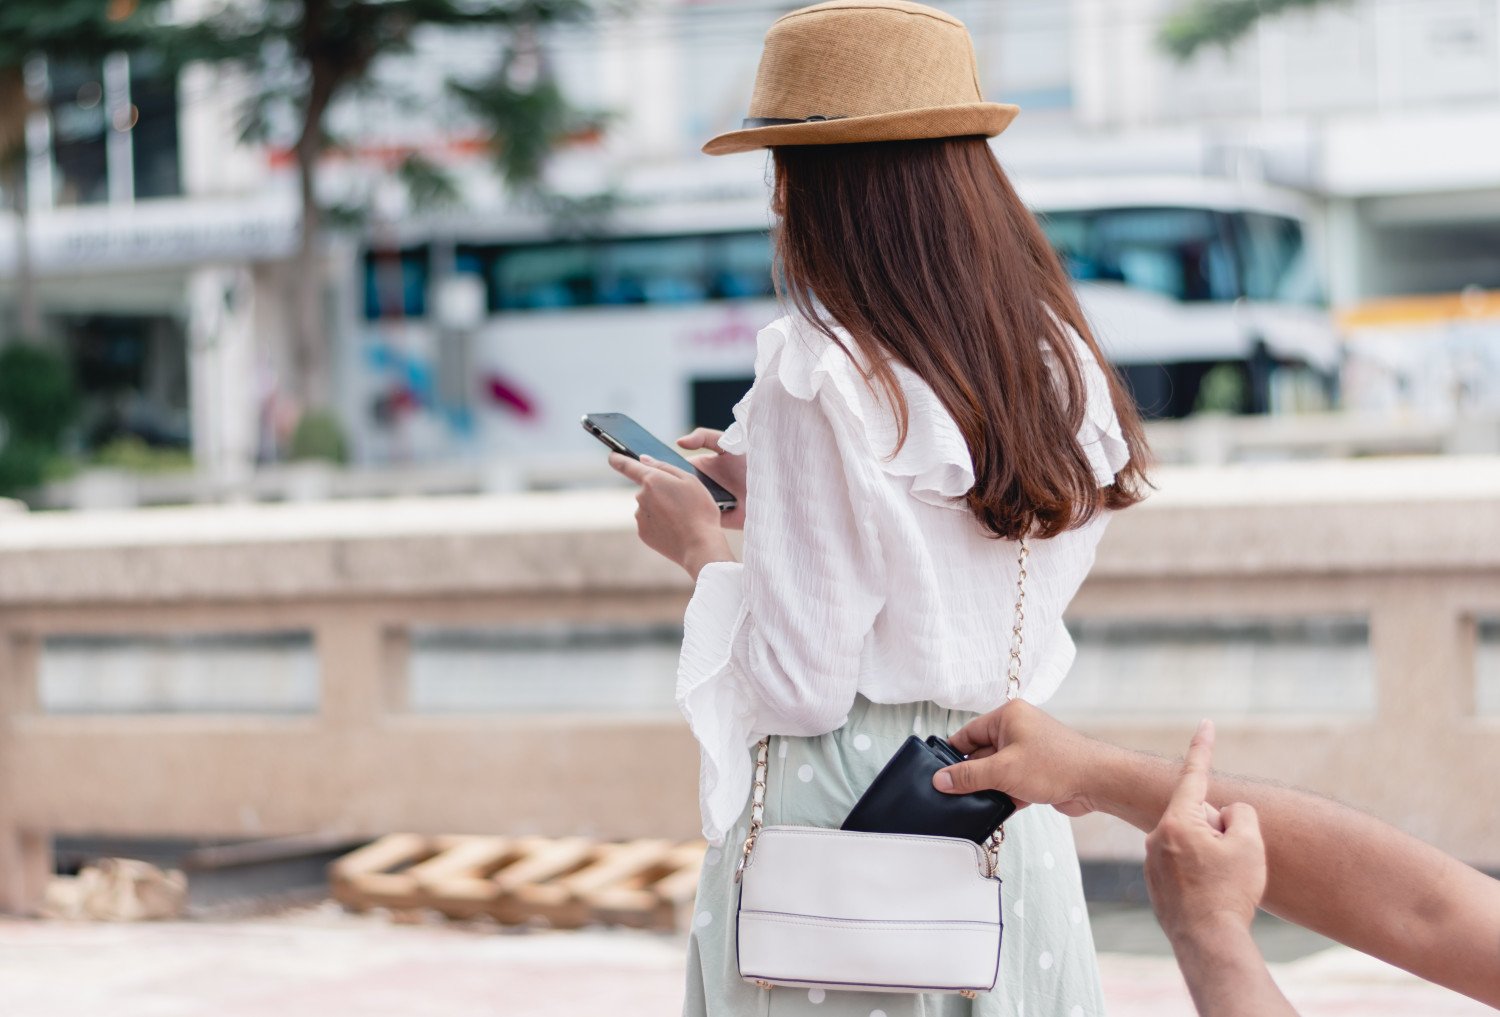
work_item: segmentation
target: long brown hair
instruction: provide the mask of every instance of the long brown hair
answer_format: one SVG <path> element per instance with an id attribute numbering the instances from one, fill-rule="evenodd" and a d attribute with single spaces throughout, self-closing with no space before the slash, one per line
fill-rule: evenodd
<path id="1" fill-rule="evenodd" d="M 1123 508 L 1142 499 L 1148 453 L 1135 405 L 1099 352 L 1064 271 L 1034 217 L 1023 205 L 983 137 L 775 148 L 778 282 L 784 300 L 852 355 L 834 329 L 842 325 L 869 366 L 867 379 L 883 389 L 899 420 L 898 450 L 907 437 L 907 407 L 890 361 L 902 363 L 929 384 L 956 422 L 969 446 L 976 479 L 966 504 L 983 526 L 999 538 L 1049 537 L 1084 523 L 1102 508 Z M 1076 436 L 1086 411 L 1086 385 L 1070 329 L 1076 331 L 1102 366 L 1131 459 L 1111 485 L 1101 489 Z"/>

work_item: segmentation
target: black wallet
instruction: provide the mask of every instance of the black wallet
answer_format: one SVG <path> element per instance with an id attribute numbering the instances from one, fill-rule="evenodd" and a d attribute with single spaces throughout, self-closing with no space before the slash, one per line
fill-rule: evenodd
<path id="1" fill-rule="evenodd" d="M 932 736 L 924 742 L 914 735 L 910 736 L 877 776 L 840 827 L 847 831 L 931 835 L 960 838 L 983 844 L 997 827 L 1017 809 L 1014 803 L 1005 793 L 989 790 L 959 795 L 942 793 L 932 786 L 932 777 L 938 770 L 963 761 L 963 757 L 945 740 Z"/>

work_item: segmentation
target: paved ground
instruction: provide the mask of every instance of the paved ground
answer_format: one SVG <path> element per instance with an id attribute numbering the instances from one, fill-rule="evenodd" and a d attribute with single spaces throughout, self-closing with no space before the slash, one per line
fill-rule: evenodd
<path id="1" fill-rule="evenodd" d="M 555 1017 L 606 1014 L 616 1017 L 656 1017 L 678 1012 L 683 946 L 679 938 L 632 932 L 518 933 L 443 925 L 398 925 L 380 917 L 347 915 L 326 904 L 266 919 L 117 926 L 0 920 L 0 1013 L 7 1017 L 471 1017 Z M 1305 1017 L 1464 1017 L 1495 1012 L 1340 947 L 1274 965 L 1277 979 Z M 1144 951 L 1103 953 L 1101 962 L 1111 1017 L 1190 1017 L 1192 1012 L 1174 964 L 1154 949 L 1148 915 L 1117 910 L 1097 916 L 1101 946 Z M 1276 952 L 1299 954 L 1313 941 L 1268 929 Z"/>

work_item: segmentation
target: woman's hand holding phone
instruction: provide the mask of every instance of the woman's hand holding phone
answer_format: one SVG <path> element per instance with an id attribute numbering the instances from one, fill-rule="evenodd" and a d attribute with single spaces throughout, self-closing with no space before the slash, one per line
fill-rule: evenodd
<path id="1" fill-rule="evenodd" d="M 714 429 L 699 427 L 677 440 L 677 445 L 684 450 L 708 449 L 713 454 L 696 457 L 692 460 L 694 466 L 734 495 L 737 501 L 736 507 L 720 514 L 720 524 L 727 529 L 743 529 L 744 523 L 746 479 L 746 458 L 742 456 L 723 453 L 718 442 L 724 432 Z"/>
<path id="2" fill-rule="evenodd" d="M 614 451 L 609 456 L 610 466 L 638 485 L 636 518 L 639 536 L 646 545 L 683 568 L 695 580 L 703 567 L 713 562 L 734 561 L 733 555 L 721 526 L 721 513 L 713 498 L 698 477 L 673 465 L 645 456 L 638 460 Z"/>

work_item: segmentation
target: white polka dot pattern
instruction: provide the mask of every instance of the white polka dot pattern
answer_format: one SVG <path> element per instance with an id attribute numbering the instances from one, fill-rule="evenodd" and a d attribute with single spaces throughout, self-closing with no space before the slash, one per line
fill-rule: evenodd
<path id="1" fill-rule="evenodd" d="M 826 993 L 824 989 L 815 987 L 809 990 L 808 995 L 809 1001 L 815 1005 L 823 1003 Z"/>

